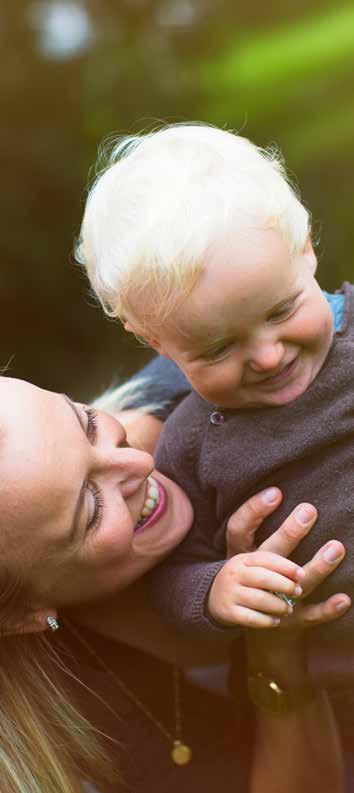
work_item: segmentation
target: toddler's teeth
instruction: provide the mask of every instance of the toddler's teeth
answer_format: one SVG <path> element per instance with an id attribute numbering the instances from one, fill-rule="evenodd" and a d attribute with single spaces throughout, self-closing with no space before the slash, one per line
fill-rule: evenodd
<path id="1" fill-rule="evenodd" d="M 148 498 L 145 503 L 145 507 L 152 509 L 155 505 L 155 501 L 151 498 Z"/>

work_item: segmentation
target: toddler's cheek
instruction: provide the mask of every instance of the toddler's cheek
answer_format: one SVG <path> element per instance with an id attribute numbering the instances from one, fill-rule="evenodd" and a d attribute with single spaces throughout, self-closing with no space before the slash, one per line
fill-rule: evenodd
<path id="1" fill-rule="evenodd" d="M 319 347 L 329 344 L 332 338 L 333 330 L 332 317 L 328 317 L 327 313 L 308 308 L 297 320 L 296 324 L 293 328 L 294 340 L 300 345 L 307 347 Z"/>

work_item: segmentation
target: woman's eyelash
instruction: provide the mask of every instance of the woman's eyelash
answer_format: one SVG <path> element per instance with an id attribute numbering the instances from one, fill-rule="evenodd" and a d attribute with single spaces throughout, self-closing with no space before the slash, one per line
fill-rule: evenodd
<path id="1" fill-rule="evenodd" d="M 93 408 L 84 408 L 87 416 L 87 436 L 90 441 L 93 442 L 95 441 L 97 433 L 97 411 Z"/>
<path id="2" fill-rule="evenodd" d="M 103 497 L 101 492 L 94 483 L 90 483 L 88 486 L 89 491 L 93 497 L 94 503 L 94 509 L 92 517 L 87 527 L 87 531 L 95 529 L 98 527 L 102 519 L 104 511 L 104 502 Z"/>

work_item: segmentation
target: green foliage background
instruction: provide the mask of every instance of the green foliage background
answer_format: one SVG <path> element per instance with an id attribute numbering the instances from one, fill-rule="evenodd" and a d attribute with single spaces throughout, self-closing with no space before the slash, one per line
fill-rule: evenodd
<path id="1" fill-rule="evenodd" d="M 0 365 L 10 363 L 9 372 L 61 390 L 68 390 L 80 397 L 101 389 L 116 375 L 132 372 L 149 355 L 115 325 L 105 320 L 89 295 L 86 281 L 71 260 L 72 241 L 79 228 L 89 167 L 95 159 L 99 140 L 113 132 L 132 132 L 161 121 L 200 120 L 239 130 L 261 145 L 279 145 L 312 213 L 315 237 L 319 238 L 320 282 L 332 290 L 345 279 L 354 280 L 353 248 L 354 172 L 354 4 L 308 0 L 238 3 L 233 0 L 68 0 L 35 1 L 19 0 L 2 6 L 0 27 L 1 59 L 0 75 L 2 180 L 0 221 L 1 225 Z M 53 6 L 79 9 L 87 22 L 90 32 L 85 45 L 64 56 L 43 50 L 43 22 Z"/>

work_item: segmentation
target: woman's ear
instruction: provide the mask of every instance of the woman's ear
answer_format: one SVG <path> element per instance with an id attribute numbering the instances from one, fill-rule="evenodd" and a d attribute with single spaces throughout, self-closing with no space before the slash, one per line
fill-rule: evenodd
<path id="1" fill-rule="evenodd" d="M 57 611 L 54 609 L 37 609 L 30 612 L 21 620 L 12 624 L 8 624 L 2 633 L 4 636 L 11 635 L 17 635 L 42 632 L 51 628 L 48 622 L 48 618 L 57 619 Z"/>

